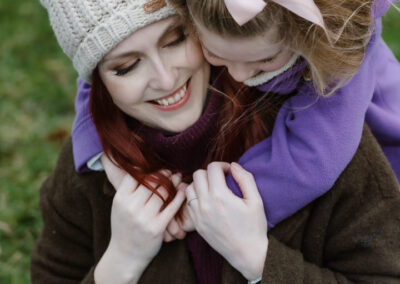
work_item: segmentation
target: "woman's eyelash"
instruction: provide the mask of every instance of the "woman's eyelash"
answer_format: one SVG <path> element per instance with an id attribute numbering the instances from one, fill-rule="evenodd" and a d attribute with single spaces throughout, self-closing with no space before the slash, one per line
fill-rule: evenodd
<path id="1" fill-rule="evenodd" d="M 136 67 L 136 66 L 139 62 L 141 60 L 136 60 L 134 63 L 127 67 L 122 69 L 116 69 L 115 72 L 116 72 L 115 75 L 120 76 L 122 76 L 126 74 L 132 70 L 132 69 Z"/>
<path id="2" fill-rule="evenodd" d="M 169 43 L 165 45 L 165 47 L 169 47 L 177 45 L 182 42 L 187 38 L 187 35 L 182 32 L 178 38 Z"/>

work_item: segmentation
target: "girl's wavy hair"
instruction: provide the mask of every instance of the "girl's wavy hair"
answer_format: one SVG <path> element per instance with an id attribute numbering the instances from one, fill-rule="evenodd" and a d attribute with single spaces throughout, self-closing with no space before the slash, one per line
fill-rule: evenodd
<path id="1" fill-rule="evenodd" d="M 92 117 L 105 153 L 114 163 L 135 178 L 139 183 L 144 185 L 156 194 L 162 198 L 155 187 L 151 183 L 163 186 L 168 192 L 168 197 L 165 201 L 169 203 L 175 195 L 176 190 L 169 178 L 160 173 L 160 169 L 170 169 L 169 163 L 156 154 L 146 142 L 128 126 L 128 117 L 115 105 L 96 68 L 93 73 L 90 106 Z M 277 101 L 265 100 L 260 99 L 261 94 L 257 91 L 246 87 L 234 81 L 229 75 L 225 68 L 219 68 L 218 81 L 217 85 L 221 87 L 216 92 L 225 97 L 217 123 L 219 130 L 214 142 L 207 156 L 204 160 L 203 167 L 213 161 L 224 161 L 228 162 L 235 161 L 249 148 L 269 135 L 272 128 L 274 119 L 279 109 Z M 185 178 L 188 183 L 191 177 L 191 172 Z"/>
<path id="2" fill-rule="evenodd" d="M 329 39 L 322 28 L 298 16 L 272 1 L 266 1 L 267 5 L 261 13 L 242 26 L 238 25 L 227 10 L 223 0 L 170 0 L 191 27 L 195 27 L 189 15 L 210 31 L 225 37 L 247 39 L 253 36 L 260 36 L 272 27 L 277 29 L 276 43 L 282 41 L 285 45 L 306 59 L 308 66 L 304 72 L 304 77 L 311 79 L 318 93 L 326 96 L 332 94 L 354 75 L 359 68 L 365 54 L 367 44 L 371 35 L 372 20 L 371 11 L 373 0 L 314 0 L 321 11 L 329 37 Z"/>

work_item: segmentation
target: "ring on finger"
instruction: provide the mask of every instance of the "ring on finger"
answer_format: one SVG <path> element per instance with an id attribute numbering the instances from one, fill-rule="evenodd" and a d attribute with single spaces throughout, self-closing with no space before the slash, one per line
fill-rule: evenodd
<path id="1" fill-rule="evenodd" d="M 198 199 L 198 197 L 194 197 L 192 198 L 187 201 L 187 205 L 190 206 L 190 202 L 194 201 L 194 200 Z"/>

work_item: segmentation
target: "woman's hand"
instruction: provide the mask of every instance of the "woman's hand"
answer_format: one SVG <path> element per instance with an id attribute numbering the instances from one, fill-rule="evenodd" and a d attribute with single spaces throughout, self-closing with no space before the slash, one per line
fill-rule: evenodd
<path id="1" fill-rule="evenodd" d="M 163 209 L 164 201 L 159 197 L 144 186 L 139 183 L 129 175 L 125 175 L 115 195 L 112 206 L 111 215 L 111 239 L 108 248 L 97 266 L 95 272 L 96 283 L 110 283 L 115 282 L 118 278 L 123 283 L 127 282 L 132 283 L 136 282 L 144 270 L 161 248 L 163 238 L 163 234 L 167 226 L 181 206 L 185 198 L 184 191 L 178 191 L 175 197 L 168 206 Z M 171 178 L 175 186 L 179 184 L 181 179 L 180 175 L 173 175 Z M 158 191 L 164 198 L 167 193 L 164 188 L 159 187 Z"/>
<path id="2" fill-rule="evenodd" d="M 248 279 L 252 280 L 257 278 L 262 274 L 268 246 L 267 229 L 267 223 L 262 201 L 252 174 L 248 172 L 235 162 L 231 164 L 219 162 L 213 162 L 204 170 L 197 170 L 193 176 L 193 182 L 186 190 L 186 197 L 188 204 L 188 212 L 199 234 L 234 267 Z M 239 185 L 243 194 L 243 199 L 234 195 L 226 185 L 225 174 L 230 170 L 234 178 Z"/>
<path id="3" fill-rule="evenodd" d="M 195 230 L 194 224 L 192 220 L 189 215 L 188 211 L 187 204 L 183 204 L 181 214 L 179 217 L 175 216 L 168 225 L 166 230 L 164 234 L 164 241 L 166 242 L 170 242 L 177 239 L 184 239 L 186 235 L 187 232 L 190 232 Z M 178 186 L 178 190 L 180 190 L 185 191 L 188 185 L 186 183 L 182 183 Z"/>
<path id="4" fill-rule="evenodd" d="M 105 171 L 107 177 L 109 181 L 113 186 L 116 189 L 118 189 L 123 179 L 127 174 L 128 173 L 120 168 L 115 164 L 103 153 L 100 158 Z"/>

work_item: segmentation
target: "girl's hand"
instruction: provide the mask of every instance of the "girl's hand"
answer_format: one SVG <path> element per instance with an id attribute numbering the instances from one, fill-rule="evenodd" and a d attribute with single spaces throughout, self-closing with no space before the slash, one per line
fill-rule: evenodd
<path id="1" fill-rule="evenodd" d="M 129 175 L 125 175 L 115 195 L 112 206 L 111 215 L 111 239 L 108 248 L 97 266 L 95 272 L 95 277 L 99 282 L 110 283 L 116 279 L 121 279 L 121 282 L 129 281 L 133 282 L 137 281 L 144 270 L 161 248 L 163 238 L 163 234 L 167 226 L 181 206 L 185 199 L 185 195 L 183 191 L 178 191 L 175 197 L 168 206 L 163 209 L 164 201 L 159 197 L 144 186 L 139 184 Z M 176 187 L 180 182 L 181 177 L 178 174 L 171 177 L 173 183 Z M 159 187 L 158 191 L 164 198 L 167 193 L 164 188 Z"/>
<path id="2" fill-rule="evenodd" d="M 182 214 L 179 219 L 176 215 L 173 219 L 172 219 L 170 223 L 168 224 L 167 229 L 164 234 L 164 241 L 166 242 L 170 242 L 176 239 L 184 239 L 185 237 L 187 232 L 190 232 L 195 230 L 194 224 L 189 215 L 187 206 L 185 203 L 182 208 Z M 180 190 L 185 191 L 188 185 L 186 183 L 182 183 L 178 186 L 178 190 Z"/>
<path id="3" fill-rule="evenodd" d="M 186 198 L 188 202 L 188 212 L 194 223 L 196 229 L 202 237 L 234 267 L 250 280 L 258 278 L 262 274 L 268 246 L 267 229 L 267 223 L 262 201 L 252 174 L 248 172 L 235 162 L 231 164 L 220 162 L 213 162 L 204 170 L 197 170 L 193 176 L 193 183 L 186 189 Z M 229 170 L 242 190 L 243 199 L 234 195 L 226 185 L 225 174 Z"/>

